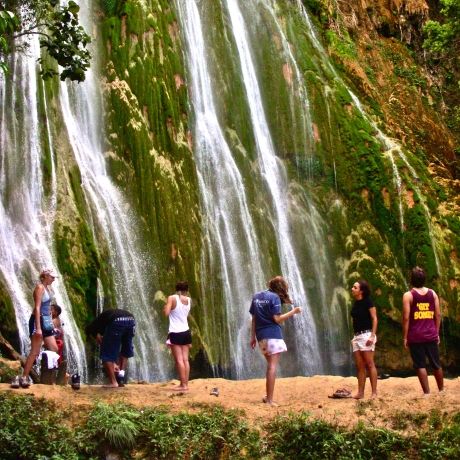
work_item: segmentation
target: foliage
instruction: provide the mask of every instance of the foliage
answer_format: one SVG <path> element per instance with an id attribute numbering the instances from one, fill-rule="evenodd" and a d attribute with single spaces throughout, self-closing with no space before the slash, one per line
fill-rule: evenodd
<path id="1" fill-rule="evenodd" d="M 13 12 L 6 10 L 2 10 L 0 13 L 0 70 L 7 72 L 7 66 L 2 57 L 9 52 L 9 47 L 8 42 L 6 38 L 9 34 L 12 34 L 19 29 L 19 21 L 17 17 Z"/>
<path id="2" fill-rule="evenodd" d="M 0 66 L 5 72 L 7 68 L 5 58 L 11 50 L 11 45 L 15 39 L 24 36 L 41 35 L 40 44 L 62 69 L 60 76 L 61 80 L 69 79 L 80 82 L 85 80 L 85 71 L 89 68 L 91 55 L 86 46 L 92 41 L 79 23 L 79 6 L 72 0 L 66 6 L 60 6 L 56 0 L 49 1 L 41 0 L 26 0 L 21 6 L 20 12 L 6 10 L 0 11 Z M 46 60 L 40 58 L 39 61 L 42 65 L 41 76 L 46 79 L 59 74 L 56 70 L 46 65 Z M 19 52 L 21 47 L 16 48 Z"/>
<path id="3" fill-rule="evenodd" d="M 425 413 L 421 412 L 407 412 L 400 410 L 398 410 L 390 417 L 392 428 L 398 430 L 404 430 L 411 426 L 418 430 L 423 426 L 429 416 Z"/>
<path id="4" fill-rule="evenodd" d="M 338 34 L 333 30 L 328 30 L 326 33 L 326 37 L 330 47 L 335 54 L 339 57 L 343 59 L 355 59 L 357 54 L 356 49 L 354 43 L 351 39 L 345 30 L 342 34 Z"/>
<path id="5" fill-rule="evenodd" d="M 395 65 L 394 69 L 394 73 L 398 76 L 406 79 L 412 86 L 419 87 L 425 89 L 427 85 L 426 80 L 423 76 L 421 76 L 417 66 L 413 65 L 407 67 L 403 67 L 399 65 Z"/>
<path id="6" fill-rule="evenodd" d="M 135 444 L 140 428 L 137 422 L 140 416 L 139 410 L 138 412 L 128 406 L 120 404 L 110 405 L 102 403 L 98 403 L 93 409 L 90 414 L 85 427 L 83 439 L 93 439 L 94 442 L 89 445 L 97 445 L 101 440 L 105 440 L 109 448 L 112 448 L 120 452 L 132 449 Z"/>
<path id="7" fill-rule="evenodd" d="M 308 459 L 352 459 L 393 458 L 392 454 L 395 450 L 399 451 L 410 450 L 411 442 L 400 435 L 389 430 L 374 428 L 369 428 L 359 425 L 353 430 L 349 431 L 321 420 L 311 420 L 307 413 L 293 414 L 286 417 L 278 417 L 267 425 L 268 439 L 268 449 L 274 453 L 274 458 L 293 458 L 298 457 Z"/>
<path id="8" fill-rule="evenodd" d="M 62 422 L 63 416 L 62 412 L 56 411 L 54 405 L 42 399 L 36 399 L 32 396 L 11 396 L 5 393 L 0 393 L 0 458 L 6 460 L 37 459 L 41 458 L 66 459 L 73 459 L 77 458 L 69 440 L 72 436 L 71 432 Z"/>
<path id="9" fill-rule="evenodd" d="M 240 417 L 241 413 L 234 411 L 227 411 L 219 407 L 210 407 L 204 406 L 202 411 L 198 413 L 183 413 L 173 416 L 165 412 L 161 412 L 156 409 L 145 412 L 143 429 L 147 440 L 146 448 L 156 458 L 222 458 L 242 458 L 246 457 L 254 458 L 259 450 L 259 438 L 258 433 L 250 429 L 246 422 Z"/>
<path id="10" fill-rule="evenodd" d="M 267 451 L 272 453 L 273 458 L 336 459 L 392 459 L 423 458 L 427 459 L 458 458 L 460 451 L 460 418 L 458 413 L 449 419 L 438 412 L 431 413 L 425 429 L 421 426 L 428 416 L 422 414 L 413 415 L 399 412 L 398 417 L 405 417 L 410 419 L 416 427 L 418 436 L 404 436 L 394 431 L 381 428 L 370 427 L 361 423 L 350 431 L 323 421 L 311 419 L 307 413 L 293 414 L 286 416 L 279 416 L 265 426 L 265 430 L 267 434 Z"/>
<path id="11" fill-rule="evenodd" d="M 300 457 L 301 458 L 340 458 L 340 451 L 346 450 L 347 446 L 344 435 L 344 431 L 325 422 L 320 420 L 311 420 L 309 414 L 304 412 L 299 414 L 292 414 L 288 416 L 277 418 L 267 424 L 267 430 L 268 434 L 267 439 L 268 448 L 272 451 L 275 459 Z"/>
<path id="12" fill-rule="evenodd" d="M 407 268 L 418 266 L 422 266 L 425 268 L 428 282 L 433 283 L 435 277 L 438 275 L 437 270 L 436 261 L 431 242 L 431 238 L 426 215 L 422 204 L 416 203 L 413 207 L 407 210 L 406 217 L 407 234 L 411 237 L 406 239 L 406 244 L 405 242 Z"/>
<path id="13" fill-rule="evenodd" d="M 13 368 L 9 366 L 4 362 L 0 361 L 0 382 L 4 383 L 4 382 L 8 383 L 13 379 L 16 374 L 17 376 L 17 371 Z"/>
<path id="14" fill-rule="evenodd" d="M 51 13 L 51 20 L 48 26 L 49 31 L 40 42 L 42 47 L 51 55 L 63 69 L 60 75 L 61 80 L 68 78 L 73 81 L 83 82 L 85 78 L 85 71 L 89 68 L 91 56 L 86 47 L 91 41 L 89 36 L 79 24 L 78 14 L 79 10 L 79 6 L 71 0 L 66 6 L 61 6 Z M 47 78 L 58 74 L 55 70 L 46 67 L 42 69 L 43 78 Z M 42 66 L 45 63 L 40 59 Z"/>
<path id="15" fill-rule="evenodd" d="M 19 336 L 16 321 L 15 310 L 9 293 L 2 279 L 0 279 L 0 319 L 1 329 L 0 333 L 11 345 L 17 349 L 19 349 Z"/>
<path id="16" fill-rule="evenodd" d="M 107 16 L 112 16 L 116 14 L 117 10 L 117 9 L 121 9 L 121 8 L 124 3 L 124 1 L 112 0 L 101 0 L 101 5 L 103 10 Z"/>
<path id="17" fill-rule="evenodd" d="M 460 454 L 460 412 L 449 417 L 439 411 L 433 411 L 429 414 L 408 414 L 396 411 L 395 417 L 404 418 L 411 422 L 417 435 L 407 436 L 392 430 L 374 427 L 360 423 L 351 430 L 320 420 L 314 419 L 306 412 L 279 416 L 259 427 L 250 427 L 243 413 L 214 406 L 200 405 L 190 408 L 190 412 L 172 414 L 164 407 L 141 409 L 119 403 L 112 405 L 99 402 L 89 409 L 80 408 L 81 419 L 73 419 L 68 412 L 62 412 L 51 402 L 28 395 L 16 395 L 4 392 L 0 394 L 0 459 L 93 459 L 110 457 L 116 453 L 118 459 L 168 459 L 179 458 L 200 459 L 258 458 L 273 459 L 295 458 L 316 459 L 372 459 L 423 458 L 427 459 L 458 458 Z"/>
<path id="18" fill-rule="evenodd" d="M 79 452 L 83 452 L 87 455 L 103 454 L 114 450 L 125 458 L 202 458 L 255 458 L 260 451 L 259 434 L 250 428 L 239 412 L 225 410 L 219 407 L 200 407 L 202 411 L 195 413 L 169 414 L 164 407 L 140 410 L 124 404 L 111 405 L 99 403 L 92 410 L 84 426 L 79 429 L 76 436 Z"/>
<path id="19" fill-rule="evenodd" d="M 441 6 L 442 4 L 441 12 L 444 16 L 445 20 L 442 24 L 438 21 L 429 20 L 424 27 L 424 33 L 426 37 L 423 46 L 430 51 L 444 55 L 459 48 L 460 40 L 460 0 L 440 0 Z"/>

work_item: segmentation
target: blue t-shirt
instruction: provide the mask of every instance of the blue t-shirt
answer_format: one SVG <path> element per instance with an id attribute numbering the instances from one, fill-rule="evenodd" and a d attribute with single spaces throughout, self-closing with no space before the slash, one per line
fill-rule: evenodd
<path id="1" fill-rule="evenodd" d="M 281 314 L 281 301 L 278 295 L 271 291 L 267 290 L 254 294 L 249 312 L 254 315 L 255 319 L 256 337 L 258 341 L 265 339 L 283 339 L 280 325 L 274 321 L 273 316 Z"/>

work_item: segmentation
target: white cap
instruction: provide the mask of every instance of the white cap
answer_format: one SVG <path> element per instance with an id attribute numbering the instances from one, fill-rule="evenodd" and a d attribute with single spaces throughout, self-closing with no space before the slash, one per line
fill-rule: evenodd
<path id="1" fill-rule="evenodd" d="M 44 268 L 40 273 L 40 277 L 42 277 L 48 275 L 54 278 L 58 277 L 57 273 L 56 272 L 53 268 Z"/>

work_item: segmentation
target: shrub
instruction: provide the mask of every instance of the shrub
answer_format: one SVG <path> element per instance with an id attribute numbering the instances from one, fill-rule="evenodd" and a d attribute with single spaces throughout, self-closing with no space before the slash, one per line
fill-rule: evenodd
<path id="1" fill-rule="evenodd" d="M 71 432 L 63 423 L 63 412 L 58 412 L 53 404 L 43 399 L 36 399 L 32 396 L 10 396 L 0 392 L 0 459 L 5 460 L 25 460 L 47 458 L 72 460 L 78 458 L 77 454 L 69 440 L 73 437 Z"/>

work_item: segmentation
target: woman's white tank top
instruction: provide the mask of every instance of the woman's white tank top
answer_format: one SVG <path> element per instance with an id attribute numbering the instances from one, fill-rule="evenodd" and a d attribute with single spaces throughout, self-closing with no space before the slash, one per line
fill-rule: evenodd
<path id="1" fill-rule="evenodd" d="M 191 298 L 187 297 L 189 303 L 186 305 L 181 302 L 179 295 L 175 295 L 176 303 L 176 307 L 170 312 L 169 317 L 169 332 L 175 333 L 188 331 L 189 327 L 187 317 L 190 311 L 191 305 Z"/>

